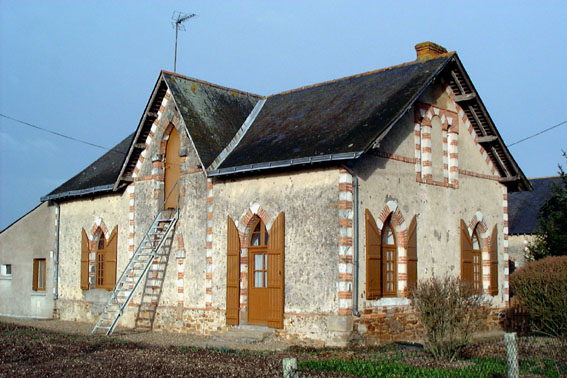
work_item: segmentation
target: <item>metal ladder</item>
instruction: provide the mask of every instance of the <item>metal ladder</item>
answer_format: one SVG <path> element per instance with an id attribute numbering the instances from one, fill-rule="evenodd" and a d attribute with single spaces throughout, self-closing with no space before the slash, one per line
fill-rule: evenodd
<path id="1" fill-rule="evenodd" d="M 137 288 L 145 276 L 158 252 L 173 229 L 179 217 L 179 212 L 178 208 L 174 210 L 164 210 L 159 212 L 135 252 L 133 256 L 118 280 L 114 289 L 99 319 L 91 333 L 95 334 L 99 329 L 106 330 L 106 335 L 110 336 L 113 332 L 118 322 L 133 296 Z M 166 216 L 168 211 L 173 212 L 173 216 Z"/>

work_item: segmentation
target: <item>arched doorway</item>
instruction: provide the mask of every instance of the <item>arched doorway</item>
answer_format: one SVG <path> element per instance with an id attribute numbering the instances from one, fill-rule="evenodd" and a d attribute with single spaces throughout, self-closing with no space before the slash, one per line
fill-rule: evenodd
<path id="1" fill-rule="evenodd" d="M 252 228 L 248 250 L 249 261 L 248 288 L 248 324 L 263 325 L 274 328 L 283 328 L 284 298 L 284 267 L 285 221 L 284 214 L 282 211 L 272 224 L 269 234 L 262 219 L 258 219 Z"/>
<path id="2" fill-rule="evenodd" d="M 169 135 L 166 147 L 165 160 L 165 173 L 164 196 L 165 201 L 164 205 L 164 209 L 172 209 L 177 207 L 177 200 L 179 189 L 179 185 L 175 186 L 178 182 L 180 177 L 180 171 L 181 159 L 179 155 L 180 143 L 179 135 L 175 127 L 173 127 Z"/>

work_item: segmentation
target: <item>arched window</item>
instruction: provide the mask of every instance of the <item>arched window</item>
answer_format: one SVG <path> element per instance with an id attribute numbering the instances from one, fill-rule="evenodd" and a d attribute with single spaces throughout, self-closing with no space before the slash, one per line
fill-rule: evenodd
<path id="1" fill-rule="evenodd" d="M 252 278 L 252 287 L 257 288 L 267 288 L 268 260 L 268 256 L 266 248 L 268 241 L 268 233 L 262 220 L 259 218 L 252 231 L 251 236 L 250 248 L 251 252 L 253 273 Z"/>
<path id="2" fill-rule="evenodd" d="M 482 265 L 481 252 L 482 240 L 479 236 L 478 224 L 474 229 L 471 236 L 469 237 L 468 228 L 465 222 L 461 219 L 461 280 L 466 283 L 470 284 L 475 291 L 480 294 L 482 291 Z"/>
<path id="3" fill-rule="evenodd" d="M 393 297 L 397 296 L 397 251 L 395 234 L 389 219 L 385 224 L 382 231 L 381 249 L 382 265 L 382 290 L 383 296 L 388 296 Z"/>
<path id="4" fill-rule="evenodd" d="M 101 235 L 98 242 L 96 258 L 96 286 L 101 288 L 104 284 L 104 268 L 105 260 L 104 262 L 105 246 L 105 240 L 104 233 L 101 232 Z"/>
<path id="5" fill-rule="evenodd" d="M 261 219 L 259 219 L 256 224 L 252 232 L 251 237 L 251 241 L 250 245 L 253 247 L 262 246 L 266 246 L 268 242 L 268 233 L 266 229 L 264 224 Z"/>

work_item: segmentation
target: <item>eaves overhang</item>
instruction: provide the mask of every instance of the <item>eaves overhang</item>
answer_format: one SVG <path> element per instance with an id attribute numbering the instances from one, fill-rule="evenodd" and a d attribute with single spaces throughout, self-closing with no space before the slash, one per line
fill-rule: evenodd
<path id="1" fill-rule="evenodd" d="M 361 151 L 359 152 L 355 152 L 332 154 L 309 157 L 260 163 L 241 166 L 224 168 L 208 171 L 207 174 L 210 177 L 221 176 L 233 174 L 280 168 L 303 165 L 308 165 L 316 163 L 338 161 L 350 160 L 359 158 L 365 152 Z"/>
<path id="2" fill-rule="evenodd" d="M 115 184 L 110 184 L 108 185 L 98 186 L 96 187 L 84 189 L 68 191 L 55 194 L 51 195 L 47 195 L 40 198 L 41 202 L 47 201 L 51 201 L 65 198 L 82 196 L 91 194 L 95 193 L 108 192 L 112 192 Z"/>

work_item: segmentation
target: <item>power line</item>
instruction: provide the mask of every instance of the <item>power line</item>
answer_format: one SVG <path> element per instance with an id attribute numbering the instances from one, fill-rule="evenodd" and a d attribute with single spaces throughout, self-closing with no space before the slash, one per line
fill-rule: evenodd
<path id="1" fill-rule="evenodd" d="M 0 116 L 19 123 L 36 129 L 62 137 L 68 139 L 78 142 L 109 151 L 112 149 L 99 145 L 86 141 L 75 138 L 61 133 L 44 128 L 24 121 L 17 119 L 11 117 L 0 113 Z"/>
<path id="2" fill-rule="evenodd" d="M 562 125 L 566 123 L 567 123 L 567 120 L 566 120 L 562 122 L 546 129 L 539 132 L 530 136 L 524 138 L 508 145 L 508 147 L 510 147 L 520 143 L 527 140 L 544 133 Z"/>
<path id="3" fill-rule="evenodd" d="M 0 113 L 0 116 L 5 118 L 19 123 L 39 130 L 59 136 L 73 141 L 81 143 L 98 148 L 102 149 L 108 152 L 111 152 L 123 155 L 127 155 L 127 152 L 120 151 L 110 148 L 99 145 L 86 141 L 69 136 L 61 133 L 44 128 L 9 116 Z M 167 163 L 176 166 L 182 166 L 179 164 Z"/>

